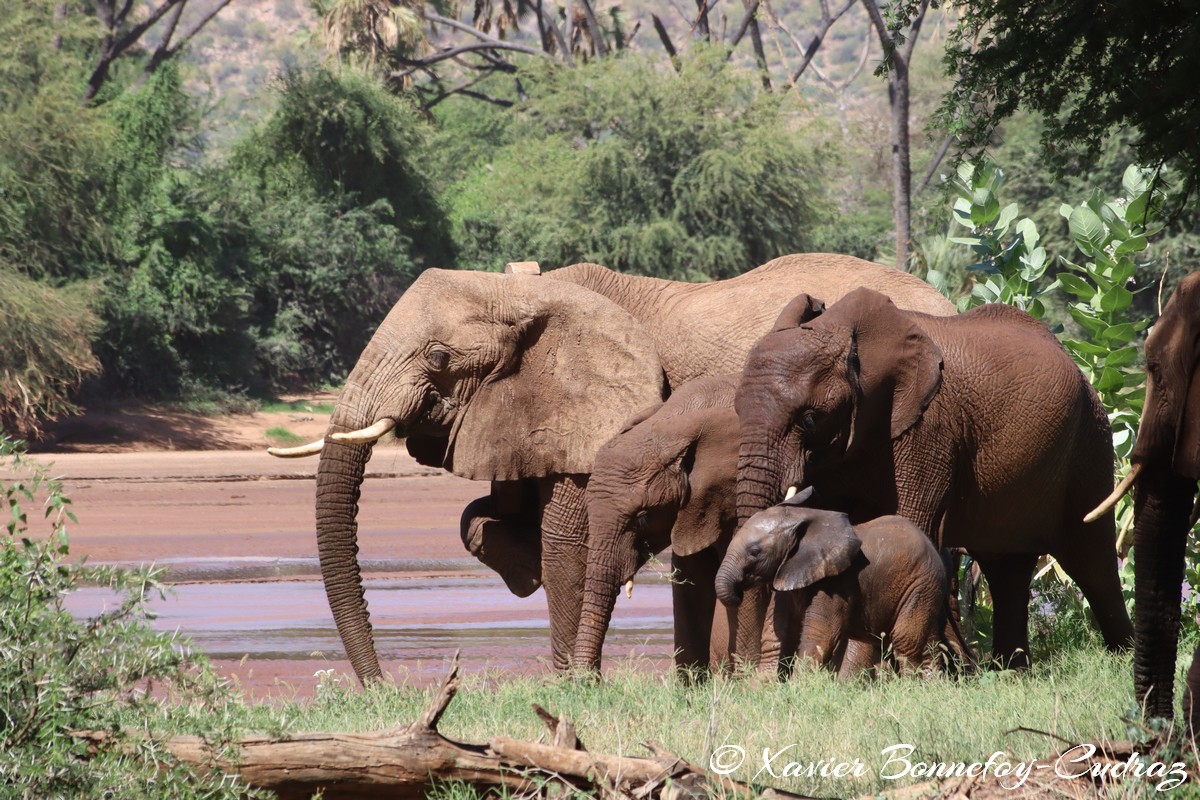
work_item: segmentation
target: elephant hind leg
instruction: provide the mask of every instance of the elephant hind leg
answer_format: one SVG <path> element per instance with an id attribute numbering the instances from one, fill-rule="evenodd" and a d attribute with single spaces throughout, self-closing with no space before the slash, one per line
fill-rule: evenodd
<path id="1" fill-rule="evenodd" d="M 919 671 L 931 671 L 936 655 L 936 646 L 944 618 L 943 610 L 947 600 L 941 592 L 942 587 L 928 587 L 911 590 L 898 608 L 889 641 L 893 658 L 901 675 Z"/>
<path id="2" fill-rule="evenodd" d="M 1088 552 L 1072 551 L 1052 554 L 1066 573 L 1073 579 L 1089 603 L 1108 650 L 1115 651 L 1129 649 L 1133 643 L 1133 630 L 1121 590 L 1114 541 L 1112 548 L 1097 552 L 1089 547 Z"/>
<path id="3" fill-rule="evenodd" d="M 1028 669 L 1031 664 L 1029 648 L 1028 625 L 1030 594 L 1030 586 L 1037 559 L 1036 555 L 989 554 L 975 556 L 986 579 L 993 598 L 993 658 L 1002 669 Z"/>

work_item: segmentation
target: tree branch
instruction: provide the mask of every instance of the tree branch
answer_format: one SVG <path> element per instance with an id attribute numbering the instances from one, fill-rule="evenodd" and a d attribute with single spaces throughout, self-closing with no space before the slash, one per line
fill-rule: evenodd
<path id="1" fill-rule="evenodd" d="M 731 53 L 733 48 L 736 48 L 748 29 L 750 24 L 754 20 L 761 1 L 762 0 L 750 0 L 738 29 L 730 41 Z"/>
<path id="2" fill-rule="evenodd" d="M 483 54 L 495 50 L 510 50 L 533 55 L 546 56 L 542 52 L 525 46 L 507 42 L 500 41 L 496 42 L 483 42 L 465 45 L 450 49 L 441 51 L 432 56 L 419 59 L 410 59 L 395 55 L 396 60 L 403 65 L 411 67 L 423 67 L 453 58 L 465 53 L 476 52 Z M 507 67 L 506 71 L 515 71 L 515 67 L 500 61 L 496 66 L 503 68 Z M 407 74 L 402 71 L 393 71 L 389 77 L 400 78 Z"/>
<path id="3" fill-rule="evenodd" d="M 923 191 L 929 184 L 938 167 L 946 155 L 955 138 L 952 134 L 945 137 L 939 149 L 927 170 L 921 182 L 915 190 L 914 195 Z"/>
<path id="4" fill-rule="evenodd" d="M 656 15 L 652 14 L 652 22 L 657 33 L 677 72 L 681 69 L 677 56 L 677 51 L 671 40 L 667 31 L 660 18 Z"/>

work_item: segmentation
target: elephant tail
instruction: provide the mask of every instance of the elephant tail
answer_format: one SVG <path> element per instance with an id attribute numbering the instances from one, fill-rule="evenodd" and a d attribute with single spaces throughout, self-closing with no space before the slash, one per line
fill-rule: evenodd
<path id="1" fill-rule="evenodd" d="M 958 670 L 965 674 L 971 674 L 976 670 L 977 664 L 970 646 L 961 631 L 956 614 L 947 612 L 940 643 L 945 649 L 948 654 L 953 656 L 953 660 L 957 665 Z"/>

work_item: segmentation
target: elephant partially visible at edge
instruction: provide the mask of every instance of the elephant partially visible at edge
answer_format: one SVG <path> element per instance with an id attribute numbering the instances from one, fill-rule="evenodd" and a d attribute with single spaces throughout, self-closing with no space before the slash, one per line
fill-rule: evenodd
<path id="1" fill-rule="evenodd" d="M 1111 434 L 1107 416 L 1094 390 L 1049 329 L 1025 313 L 1003 305 L 981 306 L 951 319 L 905 312 L 877 292 L 859 288 L 809 322 L 789 327 L 784 324 L 763 338 L 749 355 L 735 401 L 741 428 L 737 496 L 739 523 L 783 499 L 787 487 L 815 487 L 825 507 L 847 512 L 854 523 L 896 513 L 919 525 L 939 548 L 963 547 L 978 560 L 994 600 L 994 656 L 1011 667 L 1029 665 L 1028 612 L 1030 582 L 1038 555 L 1051 553 L 1088 598 L 1108 648 L 1120 649 L 1132 642 L 1132 630 L 1119 586 L 1113 514 L 1085 524 L 1082 518 L 1111 488 Z"/>
<path id="2" fill-rule="evenodd" d="M 1147 717 L 1172 718 L 1187 534 L 1195 522 L 1197 482 L 1200 477 L 1200 272 L 1186 276 L 1178 285 L 1144 344 L 1147 367 L 1146 394 L 1136 442 L 1130 457 L 1132 467 L 1124 482 L 1095 513 L 1104 513 L 1132 484 L 1135 494 L 1134 551 L 1135 593 L 1134 681 L 1136 697 Z M 1200 647 L 1196 649 L 1187 675 L 1183 704 L 1184 714 L 1193 736 L 1200 727 Z"/>
<path id="3" fill-rule="evenodd" d="M 586 551 L 585 488 L 596 451 L 632 413 L 667 396 L 672 388 L 695 376 L 739 370 L 750 346 L 769 326 L 780 309 L 801 290 L 833 299 L 860 285 L 874 286 L 895 297 L 900 305 L 949 314 L 954 310 L 936 291 L 911 275 L 846 256 L 807 254 L 782 257 L 731 280 L 692 284 L 623 275 L 596 265 L 578 265 L 535 276 L 427 269 L 401 297 L 363 351 L 336 403 L 325 438 L 308 446 L 277 451 L 278 456 L 320 453 L 316 492 L 317 539 L 323 582 L 342 642 L 360 681 L 381 677 L 357 557 L 356 516 L 365 467 L 377 438 L 392 429 L 421 464 L 442 467 L 462 477 L 493 482 L 491 494 L 470 504 L 462 520 L 463 541 L 517 593 L 531 593 L 540 583 L 547 593 L 554 667 L 570 667 L 580 620 Z"/>
<path id="4" fill-rule="evenodd" d="M 730 541 L 715 583 L 718 596 L 727 607 L 740 605 L 745 589 L 769 584 L 775 591 L 775 628 L 784 658 L 794 654 L 800 662 L 838 669 L 840 677 L 854 678 L 866 665 L 845 657 L 853 643 L 870 651 L 869 666 L 876 666 L 885 658 L 902 673 L 940 669 L 951 654 L 969 666 L 973 663 L 969 649 L 949 612 L 949 582 L 941 556 L 921 529 L 901 516 L 889 515 L 852 526 L 844 513 L 806 507 L 812 488 L 752 516 Z"/>

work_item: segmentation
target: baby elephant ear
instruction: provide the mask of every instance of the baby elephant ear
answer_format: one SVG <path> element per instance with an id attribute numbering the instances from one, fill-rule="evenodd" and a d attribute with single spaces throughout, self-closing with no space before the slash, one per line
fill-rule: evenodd
<path id="1" fill-rule="evenodd" d="M 810 321 L 824 312 L 825 308 L 824 302 L 805 293 L 801 293 L 788 303 L 781 312 L 772 329 L 772 333 L 797 327 Z"/>
<path id="2" fill-rule="evenodd" d="M 846 515 L 834 512 L 813 511 L 806 526 L 802 523 L 797 546 L 790 556 L 785 559 L 778 570 L 772 585 L 776 591 L 790 591 L 808 587 L 825 578 L 843 573 L 850 568 L 861 549 L 861 543 Z"/>

